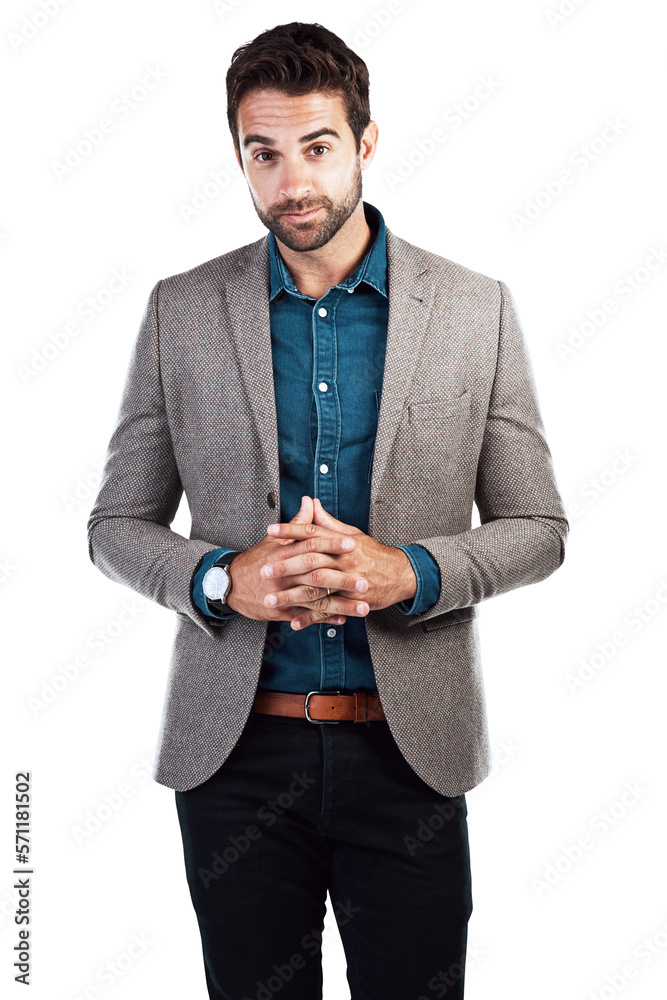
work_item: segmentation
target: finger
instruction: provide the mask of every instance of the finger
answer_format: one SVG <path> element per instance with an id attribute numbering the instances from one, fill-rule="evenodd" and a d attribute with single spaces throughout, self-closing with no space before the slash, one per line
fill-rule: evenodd
<path id="1" fill-rule="evenodd" d="M 326 534 L 315 535 L 302 539 L 280 539 L 291 544 L 289 558 L 309 552 L 330 552 L 334 553 L 349 552 L 353 551 L 356 546 L 355 538 L 342 533 L 325 532 Z M 275 558 L 270 554 L 269 559 Z M 278 559 L 278 554 L 274 557 Z"/>
<path id="2" fill-rule="evenodd" d="M 335 592 L 353 600 L 357 599 L 368 591 L 368 582 L 365 578 L 341 573 L 327 568 L 322 568 L 304 577 L 289 577 L 292 586 L 286 589 L 273 591 L 266 594 L 263 598 L 265 605 L 276 608 L 292 604 L 303 604 L 310 603 Z M 312 579 L 317 574 L 317 580 Z"/>
<path id="3" fill-rule="evenodd" d="M 356 617 L 365 617 L 369 612 L 369 606 L 366 602 L 354 601 L 348 601 L 337 596 L 332 595 L 324 599 L 327 603 L 327 607 L 321 610 L 315 609 L 300 613 L 291 620 L 291 628 L 297 630 L 311 624 L 320 622 L 334 610 Z"/>
<path id="4" fill-rule="evenodd" d="M 272 537 L 284 537 L 301 539 L 309 537 L 313 535 L 325 535 L 333 533 L 338 534 L 342 533 L 349 535 L 359 533 L 357 529 L 349 525 L 345 525 L 340 521 L 341 529 L 335 529 L 311 522 L 303 523 L 293 520 L 289 522 L 282 522 L 272 523 L 267 526 L 267 533 Z"/>
<path id="5" fill-rule="evenodd" d="M 314 498 L 313 503 L 314 509 L 313 522 L 337 531 L 343 531 L 350 526 L 336 518 L 323 508 L 319 498 Z"/>
<path id="6" fill-rule="evenodd" d="M 317 549 L 311 544 L 292 555 L 293 546 L 289 546 L 290 556 L 282 556 L 283 546 L 277 551 L 271 554 L 260 568 L 260 575 L 263 580 L 276 579 L 280 577 L 311 573 L 327 566 L 336 569 L 330 562 L 330 556 L 326 553 L 338 554 L 349 550 L 342 548 L 346 540 L 339 535 L 337 540 L 333 537 L 326 539 L 317 539 Z M 354 589 L 356 581 L 356 575 L 354 581 L 349 584 Z M 329 586 L 328 581 L 322 581 L 323 586 Z M 319 584 L 320 580 L 316 579 L 311 582 Z M 353 579 L 346 575 L 347 580 Z"/>
<path id="7" fill-rule="evenodd" d="M 342 615 L 335 615 L 324 619 L 317 622 L 303 624 L 299 630 L 303 630 L 304 628 L 308 627 L 308 624 L 329 624 L 340 625 L 345 623 L 346 617 Z"/>
<path id="8" fill-rule="evenodd" d="M 301 497 L 301 506 L 299 510 L 289 523 L 308 523 L 312 522 L 313 512 L 313 501 L 308 495 Z"/>
<path id="9" fill-rule="evenodd" d="M 307 495 L 302 497 L 302 503 L 296 515 L 292 518 L 290 523 L 308 523 L 312 522 L 313 516 L 313 512 L 312 499 Z M 283 538 L 279 537 L 275 540 L 282 546 L 289 544 L 295 544 L 296 539 L 290 538 Z"/>
<path id="10" fill-rule="evenodd" d="M 286 621 L 291 621 L 294 617 L 307 611 L 308 609 L 302 606 L 295 605 L 285 609 L 281 609 L 280 616 L 275 620 Z M 346 621 L 346 615 L 338 613 L 330 615 L 323 619 L 319 619 L 316 623 L 329 624 L 344 624 Z"/>
<path id="11" fill-rule="evenodd" d="M 317 588 L 297 587 L 281 593 L 285 596 L 272 606 L 269 598 L 275 595 L 268 595 L 263 602 L 269 607 L 284 611 L 290 611 L 296 606 L 295 614 L 303 611 L 308 612 L 316 612 L 320 618 L 328 614 L 350 614 L 363 617 L 369 609 L 368 601 L 363 601 L 357 594 L 347 599 L 335 592 L 330 594 Z"/>

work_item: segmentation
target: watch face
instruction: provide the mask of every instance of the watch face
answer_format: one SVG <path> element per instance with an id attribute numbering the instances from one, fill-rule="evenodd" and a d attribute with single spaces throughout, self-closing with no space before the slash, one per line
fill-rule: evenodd
<path id="1" fill-rule="evenodd" d="M 212 600 L 223 600 L 228 586 L 229 577 L 225 569 L 221 567 L 211 567 L 205 574 L 202 583 L 203 590 L 206 597 Z"/>

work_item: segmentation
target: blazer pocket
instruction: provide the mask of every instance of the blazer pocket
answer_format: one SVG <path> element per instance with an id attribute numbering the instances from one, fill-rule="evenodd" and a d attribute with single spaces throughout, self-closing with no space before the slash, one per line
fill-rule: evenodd
<path id="1" fill-rule="evenodd" d="M 464 608 L 455 609 L 423 621 L 422 624 L 424 631 L 430 631 L 458 624 L 472 620 L 477 617 L 477 609 L 475 605 Z"/>
<path id="2" fill-rule="evenodd" d="M 470 420 L 471 392 L 466 389 L 462 394 L 438 399 L 407 401 L 396 436 L 391 466 L 387 471 L 388 476 L 401 485 L 406 496 L 425 497 L 441 495 L 455 477 L 460 463 L 465 456 L 463 447 Z"/>
<path id="3" fill-rule="evenodd" d="M 412 402 L 408 404 L 408 424 L 413 425 L 426 425 L 447 420 L 453 417 L 465 415 L 469 411 L 470 403 L 470 390 L 465 390 L 461 395 L 444 399 L 418 402 Z"/>

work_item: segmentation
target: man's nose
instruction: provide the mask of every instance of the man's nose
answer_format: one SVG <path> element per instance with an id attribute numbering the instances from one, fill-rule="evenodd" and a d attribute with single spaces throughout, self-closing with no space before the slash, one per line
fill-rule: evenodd
<path id="1" fill-rule="evenodd" d="M 304 165 L 290 163 L 286 161 L 281 178 L 280 191 L 281 199 L 287 203 L 291 208 L 295 208 L 303 201 L 307 201 L 312 195 L 312 185 L 308 168 Z"/>

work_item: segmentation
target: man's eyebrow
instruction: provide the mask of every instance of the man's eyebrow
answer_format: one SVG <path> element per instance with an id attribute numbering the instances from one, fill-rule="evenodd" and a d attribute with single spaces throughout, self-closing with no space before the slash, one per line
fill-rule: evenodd
<path id="1" fill-rule="evenodd" d="M 301 137 L 297 140 L 300 144 L 310 142 L 319 137 L 325 135 L 330 135 L 337 139 L 341 138 L 338 132 L 334 129 L 330 127 L 325 127 L 316 130 Z M 243 141 L 243 147 L 245 148 L 253 143 L 258 143 L 264 145 L 271 146 L 275 146 L 275 141 L 269 137 L 264 136 L 257 134 L 248 134 Z"/>

